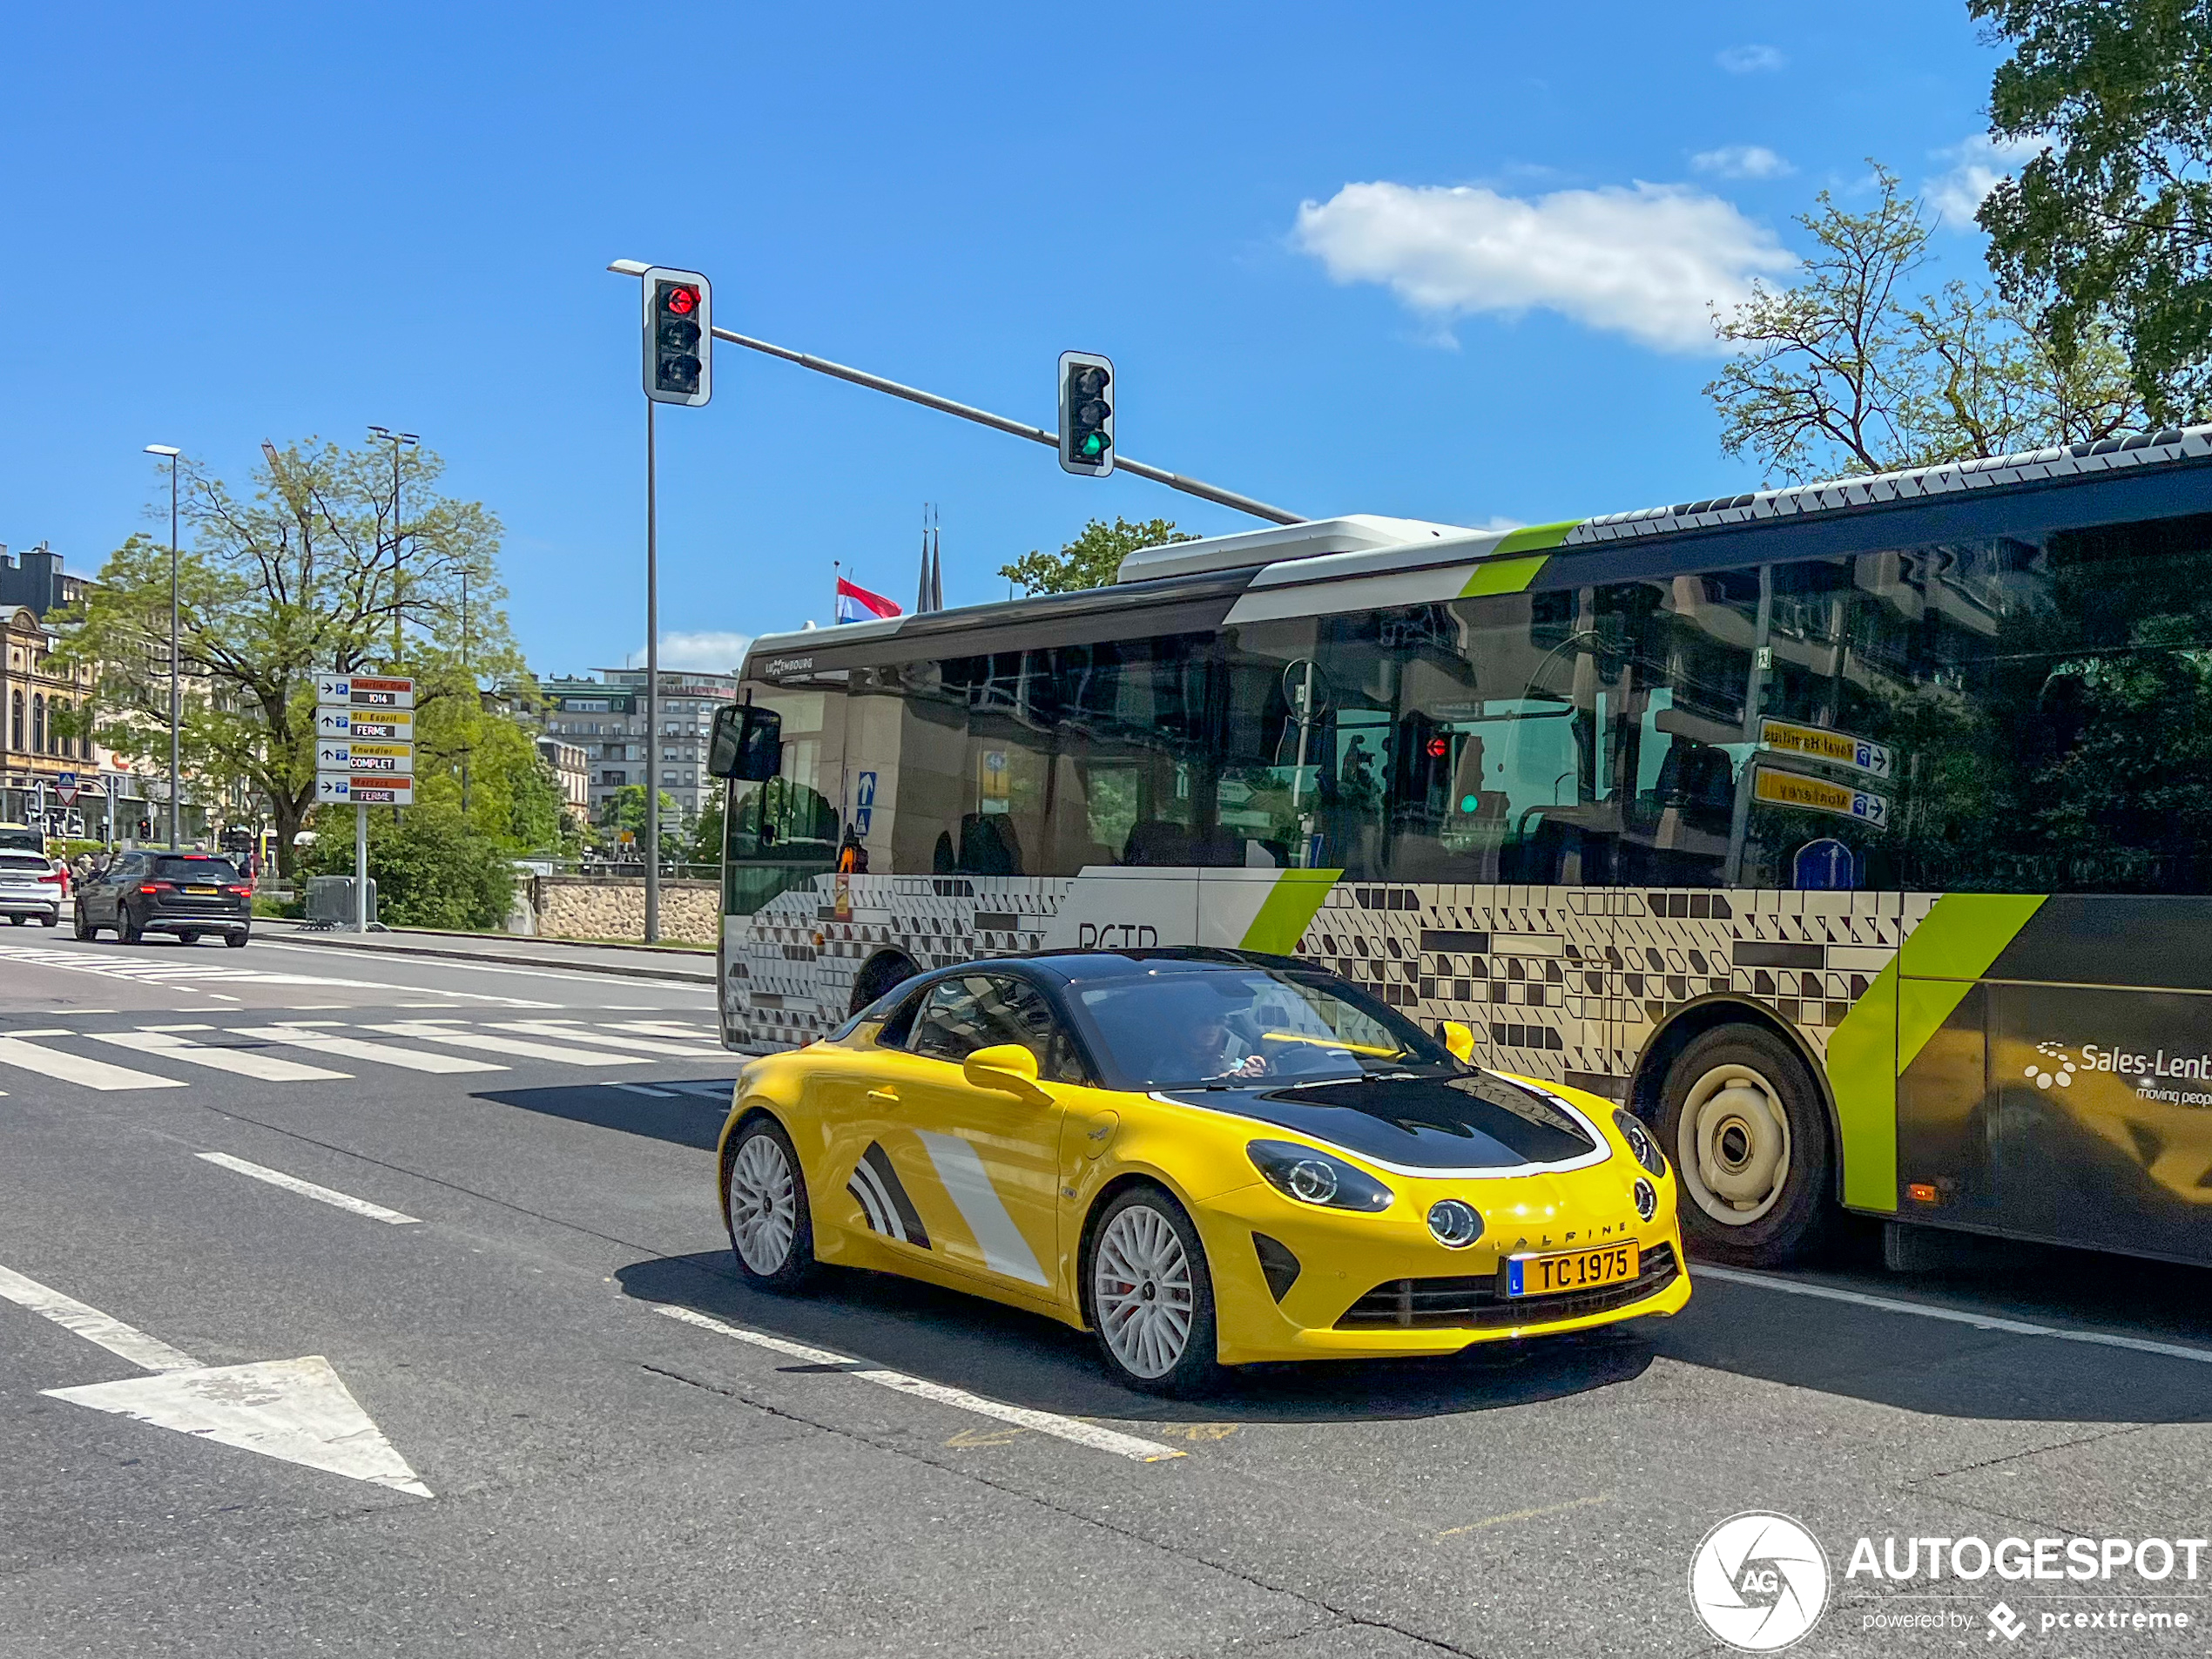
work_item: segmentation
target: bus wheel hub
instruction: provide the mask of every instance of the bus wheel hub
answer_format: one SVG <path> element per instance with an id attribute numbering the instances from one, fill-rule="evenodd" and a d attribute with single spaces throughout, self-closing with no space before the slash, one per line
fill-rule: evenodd
<path id="1" fill-rule="evenodd" d="M 1699 1079 L 1684 1103 L 1682 1149 L 1693 1197 L 1715 1219 L 1739 1226 L 1764 1216 L 1778 1198 L 1788 1175 L 1791 1144 L 1787 1116 L 1775 1090 L 1764 1076 L 1746 1067 L 1728 1066 L 1716 1069 Z"/>

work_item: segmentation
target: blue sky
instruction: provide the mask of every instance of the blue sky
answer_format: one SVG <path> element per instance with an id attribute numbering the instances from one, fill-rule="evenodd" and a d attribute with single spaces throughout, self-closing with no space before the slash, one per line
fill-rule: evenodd
<path id="1" fill-rule="evenodd" d="M 359 439 L 369 421 L 420 433 L 448 459 L 447 486 L 501 515 L 514 627 L 541 673 L 604 666 L 642 647 L 642 429 L 634 284 L 602 269 L 622 256 L 705 269 L 722 324 L 1047 425 L 1062 347 L 1112 355 L 1125 452 L 1315 516 L 1366 510 L 1480 525 L 1626 509 L 1751 485 L 1717 450 L 1701 317 L 1804 241 L 1790 220 L 1821 187 L 1863 191 L 1867 156 L 1965 206 L 1990 161 L 1974 148 L 1994 56 L 1957 4 L 1879 0 L 1835 9 L 1677 4 L 752 8 L 430 6 L 10 9 L 0 29 L 7 130 L 0 173 L 0 542 L 51 544 L 88 573 L 144 519 L 158 483 L 142 445 L 172 442 L 242 483 L 265 437 Z M 718 667 L 738 636 L 828 617 L 832 559 L 909 604 L 921 502 L 941 503 L 949 603 L 1005 597 L 998 565 L 1116 512 L 1220 533 L 1253 522 L 1136 480 L 1065 476 L 1049 452 L 724 346 L 711 406 L 662 415 L 662 631 L 671 659 Z M 1968 226 L 1938 239 L 1950 269 L 1978 275 L 1981 239 Z"/>

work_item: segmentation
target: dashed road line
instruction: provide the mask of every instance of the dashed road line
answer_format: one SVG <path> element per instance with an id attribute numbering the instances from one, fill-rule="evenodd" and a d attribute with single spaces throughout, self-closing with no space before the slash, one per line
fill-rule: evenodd
<path id="1" fill-rule="evenodd" d="M 577 1021 L 539 1020 L 526 1022 L 489 1022 L 496 1029 L 586 1042 L 604 1047 L 658 1055 L 687 1058 L 720 1058 L 722 1049 L 670 1040 L 642 1037 L 591 1027 Z"/>
<path id="2" fill-rule="evenodd" d="M 1062 1414 L 1004 1403 L 867 1362 L 735 1326 L 691 1309 L 655 1303 L 655 1312 L 689 1325 L 812 1365 L 834 1368 L 834 1372 L 1140 1462 L 1154 1462 L 1187 1455 L 1171 1447 Z"/>
<path id="3" fill-rule="evenodd" d="M 202 1152 L 196 1155 L 199 1159 L 266 1184 L 369 1218 L 392 1224 L 420 1224 L 420 1218 L 224 1153 Z"/>

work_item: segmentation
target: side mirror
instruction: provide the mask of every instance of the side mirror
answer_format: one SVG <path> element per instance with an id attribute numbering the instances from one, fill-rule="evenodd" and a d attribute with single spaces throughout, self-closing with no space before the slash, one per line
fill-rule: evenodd
<path id="1" fill-rule="evenodd" d="M 745 781 L 765 781 L 780 774 L 780 713 L 761 705 L 725 705 L 716 711 L 711 727 L 706 771 L 712 776 Z"/>
<path id="2" fill-rule="evenodd" d="M 1438 1035 L 1450 1053 L 1463 1062 L 1472 1063 L 1476 1044 L 1475 1034 L 1470 1027 L 1460 1022 L 1445 1021 L 1439 1023 Z"/>
<path id="3" fill-rule="evenodd" d="M 1023 1045 L 1008 1043 L 982 1048 L 969 1054 L 963 1062 L 963 1076 L 973 1086 L 1008 1093 L 1026 1101 L 1037 1102 L 1049 1098 L 1038 1083 L 1038 1063 L 1033 1052 Z"/>

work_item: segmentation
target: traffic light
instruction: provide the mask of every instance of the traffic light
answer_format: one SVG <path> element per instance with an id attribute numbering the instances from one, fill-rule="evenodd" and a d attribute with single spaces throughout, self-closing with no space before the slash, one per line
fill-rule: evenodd
<path id="1" fill-rule="evenodd" d="M 648 397 L 656 401 L 696 407 L 707 403 L 711 393 L 711 287 L 702 273 L 653 266 L 644 273 L 641 284 L 644 298 L 644 385 Z"/>
<path id="2" fill-rule="evenodd" d="M 1059 360 L 1059 421 L 1060 465 L 1069 472 L 1091 476 L 1107 476 L 1114 469 L 1113 370 L 1109 360 L 1096 354 L 1063 351 Z"/>

